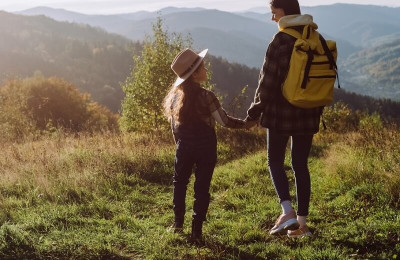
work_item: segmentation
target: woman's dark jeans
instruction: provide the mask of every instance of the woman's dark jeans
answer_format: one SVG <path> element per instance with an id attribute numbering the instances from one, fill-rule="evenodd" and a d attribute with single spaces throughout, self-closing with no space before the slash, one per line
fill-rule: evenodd
<path id="1" fill-rule="evenodd" d="M 182 139 L 177 139 L 177 147 L 175 161 L 175 169 L 173 182 L 174 186 L 173 197 L 173 207 L 175 215 L 175 221 L 183 223 L 185 211 L 185 203 L 187 186 L 194 166 L 195 166 L 194 172 L 195 174 L 194 191 L 193 220 L 196 221 L 204 221 L 208 210 L 210 199 L 209 188 L 217 158 L 217 149 L 215 133 L 213 135 L 207 138 L 202 138 L 201 140 L 191 139 L 186 140 Z"/>
<path id="2" fill-rule="evenodd" d="M 297 215 L 303 216 L 307 216 L 309 212 L 309 206 L 311 190 L 311 184 L 308 166 L 308 159 L 312 143 L 313 135 L 299 135 L 291 137 L 291 162 L 295 177 L 297 198 L 298 208 Z M 284 163 L 286 147 L 290 136 L 278 134 L 267 130 L 267 149 L 269 169 L 274 185 L 280 201 L 291 200 L 289 192 L 289 185 L 287 176 L 284 167 Z"/>

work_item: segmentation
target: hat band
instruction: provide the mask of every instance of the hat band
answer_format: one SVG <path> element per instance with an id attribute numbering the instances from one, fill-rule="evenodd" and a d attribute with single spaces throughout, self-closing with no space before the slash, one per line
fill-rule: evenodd
<path id="1" fill-rule="evenodd" d="M 187 70 L 185 70 L 181 75 L 180 73 L 179 77 L 182 77 L 191 71 L 193 68 L 198 62 L 201 58 L 202 57 L 197 57 L 195 61 L 189 66 Z"/>

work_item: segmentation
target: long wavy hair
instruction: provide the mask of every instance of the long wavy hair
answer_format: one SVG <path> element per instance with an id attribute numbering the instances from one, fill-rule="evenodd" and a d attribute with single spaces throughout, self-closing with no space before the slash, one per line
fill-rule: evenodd
<path id="1" fill-rule="evenodd" d="M 199 92 L 201 88 L 199 83 L 194 82 L 192 76 L 191 77 L 178 86 L 176 87 L 172 86 L 164 99 L 164 105 L 163 103 L 165 117 L 166 116 L 170 122 L 173 119 L 176 123 L 180 124 L 189 123 L 195 118 L 197 114 L 196 105 L 196 97 L 198 97 Z"/>

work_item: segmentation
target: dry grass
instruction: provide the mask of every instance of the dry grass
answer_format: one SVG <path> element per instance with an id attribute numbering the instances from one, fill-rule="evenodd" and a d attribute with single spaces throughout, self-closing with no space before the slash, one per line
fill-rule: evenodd
<path id="1" fill-rule="evenodd" d="M 325 142 L 329 143 L 323 154 L 324 162 L 326 167 L 325 172 L 331 180 L 333 186 L 348 185 L 349 188 L 356 185 L 360 185 L 364 183 L 374 184 L 382 184 L 386 193 L 391 194 L 391 204 L 396 207 L 400 207 L 400 133 L 398 129 L 394 127 L 388 127 L 377 130 L 350 132 L 342 134 L 334 133 L 327 133 L 319 137 L 318 142 L 320 143 Z"/>
<path id="2" fill-rule="evenodd" d="M 103 134 L 74 136 L 61 134 L 51 137 L 47 137 L 36 141 L 20 143 L 3 143 L 0 147 L 0 172 L 3 187 L 9 187 L 17 185 L 28 187 L 36 187 L 44 193 L 52 193 L 56 187 L 84 187 L 95 190 L 99 182 L 116 174 L 121 173 L 131 174 L 135 170 L 139 171 L 149 165 L 149 158 L 157 158 L 167 149 L 171 149 L 171 140 L 161 135 L 152 135 L 124 134 L 105 133 Z"/>
<path id="3" fill-rule="evenodd" d="M 400 181 L 398 177 L 399 153 L 398 131 L 389 129 L 376 136 L 368 132 L 352 132 L 341 134 L 324 132 L 316 136 L 315 149 L 310 159 L 314 195 L 311 210 L 310 220 L 315 236 L 312 241 L 297 241 L 267 236 L 264 229 L 272 224 L 279 210 L 274 189 L 267 170 L 265 147 L 265 131 L 233 131 L 218 129 L 218 153 L 220 158 L 212 184 L 213 201 L 210 208 L 210 220 L 205 229 L 207 243 L 205 248 L 196 247 L 187 242 L 186 235 L 169 234 L 165 230 L 173 218 L 171 203 L 174 144 L 170 133 L 122 134 L 106 133 L 91 135 L 70 135 L 58 132 L 50 136 L 31 141 L 0 144 L 0 223 L 0 258 L 24 259 L 128 259 L 135 257 L 146 259 L 259 259 L 281 258 L 290 255 L 294 259 L 348 259 L 349 255 L 357 254 L 364 259 L 386 259 L 399 254 L 398 218 Z M 193 194 L 190 188 L 188 206 L 193 202 Z M 385 135 L 396 140 L 387 141 Z M 191 228 L 187 225 L 185 233 Z"/>
<path id="4" fill-rule="evenodd" d="M 95 193 L 103 183 L 109 181 L 119 174 L 136 175 L 148 181 L 156 183 L 169 183 L 171 180 L 174 156 L 174 142 L 170 131 L 149 133 L 115 133 L 109 132 L 93 134 L 69 134 L 59 131 L 51 135 L 43 136 L 36 140 L 27 140 L 19 142 L 5 142 L 0 145 L 0 176 L 2 180 L 1 187 L 7 190 L 12 190 L 19 186 L 24 190 L 36 190 L 36 193 L 43 194 L 53 197 L 62 189 L 66 188 L 76 190 L 83 188 Z M 264 147 L 263 136 L 254 132 L 234 131 L 219 128 L 219 163 L 225 162 Z"/>

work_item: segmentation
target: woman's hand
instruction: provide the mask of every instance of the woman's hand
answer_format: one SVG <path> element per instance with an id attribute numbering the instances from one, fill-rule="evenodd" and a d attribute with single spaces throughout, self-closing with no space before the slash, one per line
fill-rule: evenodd
<path id="1" fill-rule="evenodd" d="M 246 120 L 245 123 L 245 129 L 249 129 L 253 127 L 258 124 L 258 120 L 252 120 L 254 121 Z"/>

